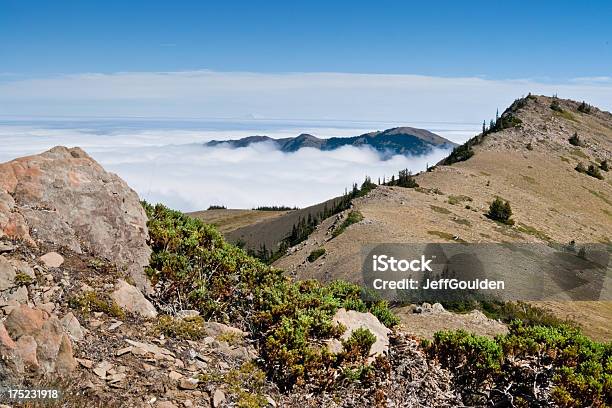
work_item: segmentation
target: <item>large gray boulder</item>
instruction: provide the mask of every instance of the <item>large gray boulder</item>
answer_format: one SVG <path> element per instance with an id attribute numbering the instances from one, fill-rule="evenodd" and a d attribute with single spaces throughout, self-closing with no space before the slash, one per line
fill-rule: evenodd
<path id="1" fill-rule="evenodd" d="M 7 236 L 36 246 L 38 241 L 45 241 L 66 247 L 78 253 L 86 251 L 115 262 L 119 268 L 126 270 L 141 290 L 151 290 L 142 269 L 149 263 L 150 249 L 147 245 L 148 231 L 146 225 L 147 218 L 137 194 L 117 175 L 107 172 L 80 148 L 56 147 L 42 154 L 20 158 L 0 165 L 0 237 Z"/>

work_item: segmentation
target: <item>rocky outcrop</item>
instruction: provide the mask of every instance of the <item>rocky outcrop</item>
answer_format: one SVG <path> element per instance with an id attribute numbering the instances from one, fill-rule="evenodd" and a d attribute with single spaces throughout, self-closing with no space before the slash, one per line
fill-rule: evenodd
<path id="1" fill-rule="evenodd" d="M 126 269 L 140 288 L 149 291 L 149 285 L 142 268 L 149 262 L 150 250 L 146 243 L 148 232 L 146 225 L 147 218 L 136 193 L 117 175 L 107 172 L 80 148 L 56 147 L 42 154 L 17 159 L 0 165 L 0 235 L 24 241 L 35 247 L 39 241 L 65 247 L 77 253 L 88 252 L 113 261 L 122 269 Z"/>

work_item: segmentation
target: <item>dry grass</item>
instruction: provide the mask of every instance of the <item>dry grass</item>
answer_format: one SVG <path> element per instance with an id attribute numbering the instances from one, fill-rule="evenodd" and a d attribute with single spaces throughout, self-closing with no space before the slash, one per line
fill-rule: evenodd
<path id="1" fill-rule="evenodd" d="M 231 209 L 222 209 L 220 210 L 209 210 L 190 213 L 187 215 L 200 219 L 205 222 L 216 226 L 220 232 L 225 233 L 263 221 L 281 216 L 289 211 L 265 211 L 253 210 Z"/>

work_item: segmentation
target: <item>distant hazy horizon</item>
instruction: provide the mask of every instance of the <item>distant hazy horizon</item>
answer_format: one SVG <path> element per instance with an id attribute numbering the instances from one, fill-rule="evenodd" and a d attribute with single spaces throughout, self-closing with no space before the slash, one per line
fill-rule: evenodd
<path id="1" fill-rule="evenodd" d="M 399 126 L 408 126 L 424 128 L 460 144 L 479 131 L 478 124 L 452 123 L 328 122 L 304 121 L 300 122 L 249 120 L 236 121 L 216 120 L 173 121 L 169 120 L 107 120 L 78 118 L 78 120 L 0 120 L 0 139 L 4 142 L 0 152 L 0 162 L 31 154 L 39 153 L 57 145 L 80 146 L 109 171 L 117 173 L 148 202 L 160 202 L 182 211 L 193 211 L 205 209 L 214 204 L 221 204 L 231 208 L 251 208 L 263 205 L 283 205 L 305 207 L 340 194 L 354 182 L 361 182 L 366 175 L 375 179 L 390 176 L 405 167 L 417 172 L 440 160 L 448 151 L 436 150 L 430 155 L 413 157 L 396 156 L 384 161 L 379 153 L 369 148 L 348 147 L 326 152 L 305 148 L 295 153 L 284 153 L 265 143 L 232 150 L 226 147 L 206 148 L 203 143 L 213 139 L 221 140 L 234 139 L 254 135 L 267 135 L 275 138 L 296 136 L 301 133 L 310 133 L 322 138 L 352 136 Z"/>

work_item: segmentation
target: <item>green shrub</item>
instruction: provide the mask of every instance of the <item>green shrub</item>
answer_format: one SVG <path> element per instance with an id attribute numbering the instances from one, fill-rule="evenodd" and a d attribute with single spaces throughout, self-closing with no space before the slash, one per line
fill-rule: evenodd
<path id="1" fill-rule="evenodd" d="M 246 362 L 239 367 L 222 374 L 211 374 L 207 373 L 199 376 L 200 381 L 208 384 L 215 383 L 226 389 L 229 398 L 232 403 L 231 406 L 236 406 L 239 408 L 259 408 L 269 406 L 264 391 L 265 391 L 266 379 L 265 373 L 252 362 Z"/>
<path id="2" fill-rule="evenodd" d="M 179 212 L 170 210 L 161 205 L 153 206 L 143 203 L 149 219 L 148 223 L 152 253 L 148 273 L 154 284 L 158 284 L 160 301 L 172 303 L 179 295 L 184 307 L 197 309 L 204 318 L 228 322 L 251 333 L 252 339 L 258 347 L 268 375 L 282 390 L 303 382 L 323 386 L 333 381 L 336 372 L 341 369 L 337 356 L 321 345 L 327 339 L 339 337 L 345 328 L 333 323 L 332 317 L 339 308 L 373 313 L 383 323 L 390 327 L 398 323 L 385 301 L 366 300 L 361 287 L 350 283 L 339 281 L 323 284 L 315 280 L 293 282 L 280 271 L 249 256 L 242 250 L 225 242 L 214 228 Z"/>
<path id="3" fill-rule="evenodd" d="M 18 272 L 15 276 L 14 281 L 15 285 L 20 286 L 26 286 L 33 283 L 34 279 L 30 276 L 22 272 Z"/>
<path id="4" fill-rule="evenodd" d="M 363 215 L 358 211 L 350 211 L 345 220 L 332 232 L 332 237 L 336 237 L 343 233 L 350 225 L 357 223 L 363 220 Z"/>
<path id="5" fill-rule="evenodd" d="M 376 300 L 378 301 L 369 302 L 368 305 L 370 313 L 377 317 L 380 322 L 387 327 L 393 327 L 399 324 L 400 320 L 389 308 L 388 302 L 384 300 Z M 376 297 L 372 295 L 370 295 L 366 298 L 371 299 Z"/>
<path id="6" fill-rule="evenodd" d="M 607 160 L 603 160 L 600 164 L 600 169 L 607 172 L 609 171 L 609 165 Z"/>
<path id="7" fill-rule="evenodd" d="M 361 360 L 366 359 L 369 355 L 371 347 L 376 341 L 376 336 L 371 331 L 366 328 L 358 328 L 351 333 L 350 337 L 346 340 L 342 341 L 344 353 L 349 359 L 356 360 Z"/>
<path id="8" fill-rule="evenodd" d="M 195 316 L 183 318 L 176 318 L 167 315 L 163 315 L 159 317 L 156 327 L 156 331 L 163 334 L 168 337 L 180 339 L 195 340 L 201 339 L 205 336 L 204 323 L 204 319 L 199 316 Z"/>
<path id="9" fill-rule="evenodd" d="M 427 233 L 434 236 L 451 241 L 462 242 L 466 242 L 455 235 L 454 234 L 442 231 L 432 230 L 428 230 Z"/>
<path id="10" fill-rule="evenodd" d="M 360 364 L 358 365 L 345 367 L 342 371 L 342 377 L 350 381 L 355 382 L 360 381 L 364 381 L 371 376 L 374 369 L 372 365 L 364 364 Z"/>
<path id="11" fill-rule="evenodd" d="M 397 179 L 396 179 L 394 174 L 391 179 L 385 182 L 384 185 L 391 186 L 395 186 L 407 188 L 418 188 L 419 186 L 411 172 L 407 169 L 399 171 Z"/>
<path id="12" fill-rule="evenodd" d="M 476 392 L 484 387 L 491 378 L 497 376 L 501 371 L 501 364 L 503 360 L 503 349 L 497 342 L 486 337 L 475 335 L 462 330 L 452 332 L 438 332 L 434 334 L 434 339 L 428 348 L 428 354 L 439 361 L 442 366 L 453 371 L 455 384 L 463 391 L 464 402 L 471 405 L 475 402 L 472 398 L 471 391 Z"/>
<path id="13" fill-rule="evenodd" d="M 509 201 L 505 201 L 498 196 L 490 205 L 487 215 L 490 219 L 506 224 L 511 225 L 515 223 L 511 220 L 512 212 L 511 207 Z"/>
<path id="14" fill-rule="evenodd" d="M 323 255 L 324 255 L 326 251 L 325 248 L 321 247 L 322 248 L 318 248 L 312 251 L 307 258 L 308 261 L 312 263 L 313 262 Z"/>
<path id="15" fill-rule="evenodd" d="M 587 174 L 598 179 L 604 179 L 604 178 L 599 169 L 599 168 L 592 164 L 590 164 L 586 172 L 586 174 Z"/>
<path id="16" fill-rule="evenodd" d="M 550 106 L 551 109 L 557 112 L 563 112 L 563 110 L 557 98 L 553 98 L 553 99 Z"/>
<path id="17" fill-rule="evenodd" d="M 366 328 L 358 328 L 352 332 L 349 338 L 342 341 L 343 348 L 343 352 L 338 355 L 338 364 L 341 368 L 341 376 L 350 381 L 366 381 L 373 378 L 374 374 L 374 368 L 368 362 L 372 345 L 376 342 L 376 337 L 371 331 Z"/>
<path id="18" fill-rule="evenodd" d="M 372 182 L 370 177 L 366 176 L 364 181 L 359 189 L 359 193 L 358 196 L 363 196 L 367 195 L 370 191 L 374 190 L 377 186 L 376 184 Z"/>
<path id="19" fill-rule="evenodd" d="M 570 154 L 583 159 L 589 159 L 589 156 L 583 152 L 580 148 L 573 148 L 570 152 Z"/>
<path id="20" fill-rule="evenodd" d="M 564 325 L 575 325 L 568 321 L 560 319 L 551 313 L 543 309 L 524 302 L 481 301 L 479 305 L 480 310 L 488 317 L 493 319 L 500 320 L 505 323 L 510 323 L 513 321 L 521 321 L 524 325 L 531 326 L 541 326 L 558 327 Z"/>
<path id="21" fill-rule="evenodd" d="M 74 309 L 78 309 L 86 316 L 93 312 L 101 312 L 119 319 L 125 318 L 125 313 L 117 303 L 104 294 L 99 294 L 93 291 L 88 291 L 69 300 L 70 306 Z"/>
<path id="22" fill-rule="evenodd" d="M 509 327 L 509 333 L 494 340 L 460 331 L 435 333 L 433 343 L 425 345 L 428 354 L 454 373 L 454 382 L 462 394 L 464 403 L 494 405 L 501 403 L 506 399 L 519 397 L 525 401 L 530 401 L 529 406 L 550 406 L 555 404 L 562 407 L 606 407 L 612 403 L 612 343 L 597 343 L 582 335 L 578 328 L 562 325 L 553 327 L 537 326 L 527 326 L 516 320 Z M 537 393 L 533 384 L 537 384 L 540 390 L 552 389 L 551 393 Z M 491 393 L 493 389 L 504 389 L 505 393 Z"/>
<path id="23" fill-rule="evenodd" d="M 583 146 L 584 144 L 578 135 L 576 131 L 568 140 L 571 145 L 579 147 Z"/>
<path id="24" fill-rule="evenodd" d="M 509 334 L 497 340 L 503 347 L 507 358 L 522 359 L 537 356 L 540 360 L 540 366 L 552 366 L 554 373 L 552 380 L 554 387 L 552 397 L 553 401 L 561 406 L 582 406 L 603 407 L 612 404 L 612 343 L 597 343 L 584 336 L 578 328 L 566 326 L 555 327 L 525 326 L 518 322 L 511 325 Z"/>

